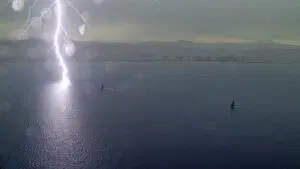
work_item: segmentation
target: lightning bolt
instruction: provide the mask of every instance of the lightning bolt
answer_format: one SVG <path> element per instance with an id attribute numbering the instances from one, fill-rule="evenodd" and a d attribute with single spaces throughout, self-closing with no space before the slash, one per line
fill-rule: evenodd
<path id="1" fill-rule="evenodd" d="M 67 65 L 64 58 L 63 50 L 63 45 L 70 43 L 70 37 L 68 33 L 63 26 L 63 12 L 64 6 L 72 8 L 81 19 L 83 23 L 78 28 L 78 30 L 82 36 L 84 30 L 80 29 L 83 28 L 90 27 L 87 23 L 88 17 L 84 17 L 81 13 L 76 7 L 73 3 L 74 0 L 50 0 L 53 2 L 37 17 L 32 17 L 33 10 L 36 6 L 36 4 L 42 2 L 42 0 L 30 0 L 29 10 L 28 12 L 27 19 L 24 25 L 18 30 L 23 31 L 19 33 L 27 33 L 32 26 L 36 23 L 41 22 L 45 25 L 44 20 L 46 14 L 51 11 L 54 6 L 55 12 L 55 21 L 55 25 L 54 34 L 52 38 L 52 43 L 51 48 L 47 52 L 54 51 L 54 54 L 58 61 L 58 63 L 62 70 L 61 75 L 61 82 L 65 85 L 70 84 L 69 73 Z M 4 5 L 0 5 L 0 12 L 5 9 L 7 5 L 12 4 L 14 11 L 21 11 L 24 6 L 24 0 L 8 0 Z M 15 9 L 14 5 L 18 4 L 17 1 L 21 1 L 23 5 L 19 9 Z M 93 0 L 95 4 L 100 5 L 105 1 L 109 0 Z"/>
<path id="2" fill-rule="evenodd" d="M 85 21 L 85 19 L 84 18 L 79 11 L 73 4 L 71 1 L 67 0 L 67 2 L 70 6 L 70 7 L 74 9 L 77 14 L 81 19 L 84 23 Z"/>
<path id="3" fill-rule="evenodd" d="M 35 5 L 38 1 L 39 0 L 34 0 L 34 2 L 30 5 L 28 15 L 27 20 L 25 24 L 28 24 L 30 20 L 32 13 L 32 11 Z"/>
<path id="4" fill-rule="evenodd" d="M 68 85 L 70 82 L 69 78 L 68 69 L 67 67 L 64 59 L 61 52 L 61 49 L 59 41 L 61 35 L 64 29 L 63 30 L 62 23 L 62 5 L 61 0 L 57 0 L 55 1 L 56 7 L 56 26 L 54 35 L 53 40 L 53 44 L 55 52 L 55 54 L 57 58 L 62 69 L 62 81 L 61 81 L 64 85 Z"/>
<path id="5" fill-rule="evenodd" d="M 47 14 L 44 14 L 34 19 L 30 19 L 30 15 L 31 15 L 30 13 L 26 22 L 21 28 L 22 29 L 24 29 L 24 32 L 27 32 L 34 23 L 39 21 L 43 19 L 42 18 Z M 55 4 L 56 6 L 56 2 L 53 2 L 46 10 L 48 13 Z"/>

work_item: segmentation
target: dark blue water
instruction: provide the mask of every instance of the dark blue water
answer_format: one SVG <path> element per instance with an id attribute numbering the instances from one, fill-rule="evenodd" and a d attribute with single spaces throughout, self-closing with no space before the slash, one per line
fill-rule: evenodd
<path id="1" fill-rule="evenodd" d="M 244 64 L 222 63 L 120 63 L 85 63 L 69 65 L 73 83 L 69 86 L 63 86 L 60 82 L 51 81 L 45 65 L 39 64 L 6 64 L 1 67 L 0 100 L 0 168 L 16 169 L 23 168 L 104 168 L 142 168 L 202 168 L 206 169 L 225 168 L 286 168 L 290 169 L 300 167 L 300 104 L 300 67 L 296 64 Z M 229 107 L 234 98 L 236 102 L 236 109 L 233 113 Z M 100 90 L 102 82 L 105 87 L 105 91 Z"/>

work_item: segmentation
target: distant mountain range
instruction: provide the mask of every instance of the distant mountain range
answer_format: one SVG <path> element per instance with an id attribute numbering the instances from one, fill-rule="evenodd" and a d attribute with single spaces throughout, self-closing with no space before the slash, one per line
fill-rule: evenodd
<path id="1" fill-rule="evenodd" d="M 70 61 L 150 61 L 200 61 L 245 62 L 300 62 L 300 47 L 298 46 L 278 44 L 271 41 L 261 41 L 235 44 L 233 43 L 196 43 L 189 41 L 179 40 L 181 41 L 169 42 L 157 42 L 153 41 L 136 43 L 117 43 L 95 42 L 74 42 L 76 49 L 75 55 L 66 58 Z M 0 62 L 11 61 L 37 61 L 54 60 L 55 58 L 50 43 L 37 39 L 29 39 L 21 41 L 0 41 Z"/>

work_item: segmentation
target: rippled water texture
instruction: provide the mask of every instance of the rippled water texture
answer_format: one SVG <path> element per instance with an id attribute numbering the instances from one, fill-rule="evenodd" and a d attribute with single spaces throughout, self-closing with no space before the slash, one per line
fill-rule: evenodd
<path id="1" fill-rule="evenodd" d="M 254 168 L 296 168 L 299 163 L 300 142 L 299 107 L 300 66 L 295 64 L 248 64 L 214 63 L 110 63 L 91 63 L 69 64 L 73 84 L 65 86 L 51 79 L 48 69 L 42 64 L 27 64 L 23 63 L 5 64 L 0 67 L 0 135 L 0 163 L 2 168 L 16 169 L 23 168 L 104 168 Z M 233 113 L 229 107 L 234 98 L 236 101 L 236 109 Z M 105 84 L 102 92 L 101 84 Z"/>

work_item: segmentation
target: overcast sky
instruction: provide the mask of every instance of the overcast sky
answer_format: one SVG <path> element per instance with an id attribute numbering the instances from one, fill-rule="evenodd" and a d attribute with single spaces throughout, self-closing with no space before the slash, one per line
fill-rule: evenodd
<path id="1" fill-rule="evenodd" d="M 134 41 L 157 40 L 182 40 L 205 41 L 225 41 L 236 42 L 248 40 L 272 40 L 288 42 L 296 42 L 300 41 L 300 0 L 105 0 L 101 3 L 98 3 L 102 0 L 75 0 L 74 5 L 82 12 L 88 11 L 90 15 L 90 20 L 88 20 L 89 28 L 86 34 L 82 39 L 101 40 Z M 27 0 L 24 9 L 20 12 L 15 12 L 9 5 L 0 12 L 0 17 L 1 21 L 0 25 L 1 37 L 5 37 L 6 34 L 18 28 L 16 25 L 20 25 L 28 12 L 28 5 L 31 0 Z M 70 32 L 74 32 L 76 27 L 80 24 L 80 20 L 70 8 L 68 11 L 68 21 L 65 22 Z M 33 11 L 34 15 L 38 15 L 38 11 L 50 4 L 51 0 L 40 0 Z M 0 0 L 4 6 L 7 0 Z"/>

